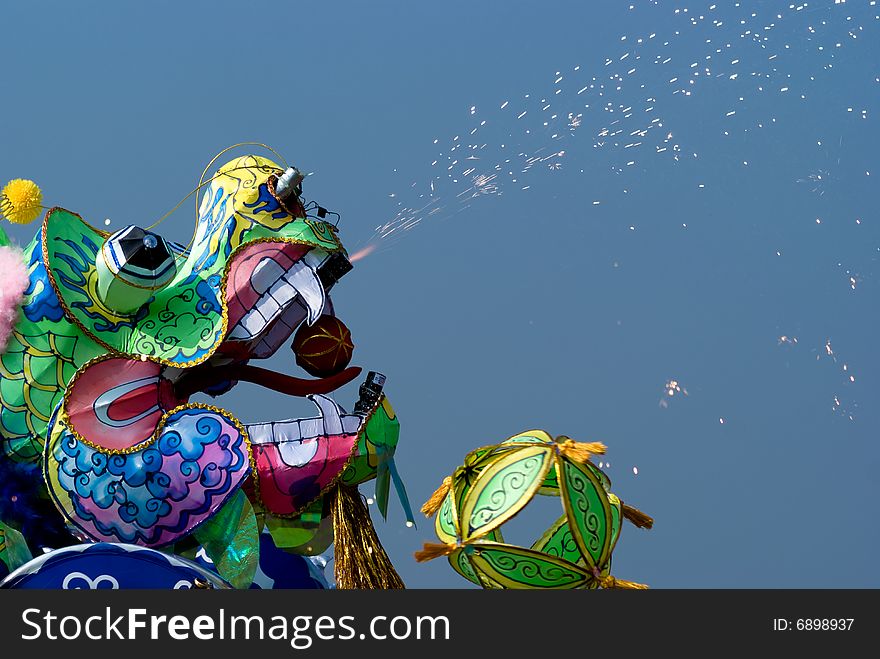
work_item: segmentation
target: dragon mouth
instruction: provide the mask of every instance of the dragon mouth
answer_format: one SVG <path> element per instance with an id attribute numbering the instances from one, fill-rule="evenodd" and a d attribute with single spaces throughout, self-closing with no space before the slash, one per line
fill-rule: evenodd
<path id="1" fill-rule="evenodd" d="M 251 245 L 236 257 L 228 275 L 226 299 L 229 328 L 225 343 L 237 353 L 246 352 L 250 357 L 263 358 L 270 356 L 288 339 L 298 326 L 305 322 L 311 325 L 326 311 L 332 311 L 328 296 L 328 287 L 321 281 L 319 270 L 330 258 L 330 254 L 320 249 L 298 244 L 265 242 Z"/>
<path id="2" fill-rule="evenodd" d="M 258 446 L 261 451 L 269 447 L 275 447 L 278 453 L 279 462 L 290 467 L 301 468 L 312 462 L 319 449 L 322 438 L 355 435 L 361 427 L 362 419 L 359 415 L 344 413 L 337 403 L 330 399 L 320 395 L 310 395 L 310 399 L 318 408 L 318 416 L 284 421 L 249 424 L 247 428 L 252 444 Z"/>
<path id="3" fill-rule="evenodd" d="M 200 391 L 215 395 L 224 393 L 238 381 L 249 381 L 286 394 L 300 396 L 330 393 L 354 379 L 362 370 L 357 367 L 350 367 L 333 376 L 315 379 L 298 378 L 248 364 L 249 360 L 271 357 L 303 323 L 311 325 L 324 313 L 332 313 L 332 305 L 328 293 L 333 284 L 351 265 L 343 258 L 347 267 L 339 268 L 338 256 L 308 245 L 282 242 L 260 242 L 247 246 L 236 257 L 227 275 L 226 298 L 228 330 L 224 341 L 213 356 L 204 363 L 175 374 L 166 371 L 166 377 L 175 381 L 175 391 L 181 399 Z"/>

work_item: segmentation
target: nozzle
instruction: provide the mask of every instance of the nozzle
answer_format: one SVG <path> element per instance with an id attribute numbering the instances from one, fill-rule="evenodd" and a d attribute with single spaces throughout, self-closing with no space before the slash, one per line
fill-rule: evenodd
<path id="1" fill-rule="evenodd" d="M 275 185 L 275 192 L 276 196 L 283 200 L 290 196 L 293 192 L 298 197 L 301 193 L 301 184 L 304 179 L 304 175 L 295 167 L 289 167 L 278 179 Z"/>
<path id="2" fill-rule="evenodd" d="M 381 398 L 386 378 L 383 374 L 376 372 L 370 371 L 365 381 L 359 388 L 359 399 L 356 404 L 354 410 L 355 414 L 365 415 L 373 409 Z"/>

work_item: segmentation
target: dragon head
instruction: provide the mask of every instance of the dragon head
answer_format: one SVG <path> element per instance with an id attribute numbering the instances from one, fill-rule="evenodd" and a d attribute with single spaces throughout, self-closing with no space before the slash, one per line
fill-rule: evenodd
<path id="1" fill-rule="evenodd" d="M 155 249 L 162 249 L 173 266 L 174 275 L 137 307 L 120 311 L 109 301 L 100 281 L 101 268 L 92 268 L 94 262 L 116 258 L 110 265 L 115 274 L 126 270 L 125 255 L 109 256 L 106 246 L 114 237 L 92 228 L 62 209 L 51 210 L 44 225 L 44 248 L 61 302 L 76 324 L 106 349 L 136 357 L 144 356 L 167 365 L 186 369 L 216 357 L 263 358 L 272 354 L 303 321 L 312 324 L 324 313 L 333 313 L 328 290 L 351 267 L 333 224 L 307 217 L 301 201 L 294 189 L 282 200 L 275 188 L 284 170 L 265 158 L 246 156 L 233 160 L 220 168 L 205 190 L 191 247 L 187 249 L 143 232 Z"/>

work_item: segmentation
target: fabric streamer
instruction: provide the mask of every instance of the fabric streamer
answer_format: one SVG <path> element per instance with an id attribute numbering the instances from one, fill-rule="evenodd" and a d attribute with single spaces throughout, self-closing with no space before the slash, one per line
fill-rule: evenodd
<path id="1" fill-rule="evenodd" d="M 356 489 L 340 485 L 335 488 L 332 501 L 332 508 L 334 535 L 334 572 L 337 589 L 404 589 L 405 585 L 393 566 L 378 538 L 367 508 Z"/>
<path id="2" fill-rule="evenodd" d="M 17 530 L 0 522 L 0 560 L 5 566 L 8 572 L 12 572 L 25 564 L 33 558 L 23 535 Z"/>
<path id="3" fill-rule="evenodd" d="M 216 514 L 194 532 L 194 536 L 202 545 L 219 575 L 237 588 L 248 588 L 253 581 L 258 565 L 260 549 L 258 528 L 253 508 L 244 493 L 240 490 Z"/>

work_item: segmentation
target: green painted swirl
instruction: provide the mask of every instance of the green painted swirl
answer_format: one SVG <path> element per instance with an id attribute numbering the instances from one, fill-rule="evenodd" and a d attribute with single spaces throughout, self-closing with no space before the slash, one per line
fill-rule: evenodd
<path id="1" fill-rule="evenodd" d="M 478 585 L 481 585 L 480 581 L 464 551 L 457 551 L 449 556 L 449 561 L 454 570 L 468 580 Z"/>
<path id="2" fill-rule="evenodd" d="M 605 514 L 605 509 L 596 486 L 583 470 L 565 460 L 564 465 L 564 480 L 571 508 L 570 513 L 586 549 L 595 564 L 602 565 L 602 555 L 608 530 Z"/>
<path id="3" fill-rule="evenodd" d="M 507 587 L 516 588 L 576 588 L 585 581 L 584 575 L 572 569 L 568 569 L 556 563 L 533 556 L 512 552 L 499 548 L 480 548 L 474 551 L 478 556 L 484 560 L 500 575 L 514 584 Z"/>
<path id="4" fill-rule="evenodd" d="M 493 475 L 477 494 L 477 500 L 469 520 L 469 535 L 472 535 L 501 516 L 519 503 L 524 495 L 539 476 L 548 455 L 543 453 L 538 455 L 532 455 L 511 463 Z"/>
<path id="5" fill-rule="evenodd" d="M 565 516 L 557 520 L 545 536 L 534 545 L 531 549 L 574 563 L 582 562 L 583 558 L 575 540 Z"/>
<path id="6" fill-rule="evenodd" d="M 445 541 L 449 538 L 456 538 L 457 535 L 453 520 L 452 511 L 452 496 L 447 494 L 437 514 L 435 522 L 435 527 L 438 537 Z"/>

